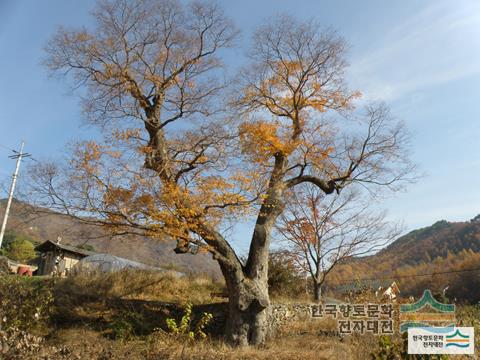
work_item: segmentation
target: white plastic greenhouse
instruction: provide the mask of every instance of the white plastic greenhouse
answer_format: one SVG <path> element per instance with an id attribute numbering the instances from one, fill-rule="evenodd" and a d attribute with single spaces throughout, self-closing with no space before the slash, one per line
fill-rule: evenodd
<path id="1" fill-rule="evenodd" d="M 133 269 L 153 271 L 167 272 L 167 270 L 151 266 L 130 260 L 107 254 L 93 254 L 82 259 L 74 266 L 74 272 L 87 272 L 92 271 L 109 272 L 113 272 L 122 270 Z M 179 276 L 184 276 L 184 274 L 179 272 L 172 272 Z"/>

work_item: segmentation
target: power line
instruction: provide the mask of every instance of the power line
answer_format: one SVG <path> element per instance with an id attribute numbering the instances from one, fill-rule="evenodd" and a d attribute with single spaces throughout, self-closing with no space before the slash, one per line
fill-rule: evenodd
<path id="1" fill-rule="evenodd" d="M 7 150 L 12 151 L 16 151 L 4 145 L 0 144 L 0 148 L 1 147 Z"/>
<path id="2" fill-rule="evenodd" d="M 11 148 L 2 144 L 0 144 L 0 148 L 1 147 L 14 153 L 15 154 L 8 157 L 10 158 L 14 158 L 18 156 L 19 156 L 19 152 L 14 149 Z M 32 155 L 28 153 L 24 153 L 22 156 L 25 158 L 30 158 L 28 159 L 32 160 L 36 162 L 40 162 L 39 161 L 31 156 Z"/>
<path id="3" fill-rule="evenodd" d="M 398 279 L 405 278 L 418 277 L 439 275 L 455 273 L 460 273 L 467 272 L 480 271 L 480 268 L 474 268 L 470 269 L 454 270 L 447 271 L 435 272 L 422 274 L 404 275 L 398 275 L 382 277 L 373 277 L 369 278 L 355 279 L 353 282 L 356 281 L 362 281 L 385 280 Z M 352 280 L 348 282 L 343 282 L 337 283 L 337 285 L 341 285 L 352 284 Z"/>

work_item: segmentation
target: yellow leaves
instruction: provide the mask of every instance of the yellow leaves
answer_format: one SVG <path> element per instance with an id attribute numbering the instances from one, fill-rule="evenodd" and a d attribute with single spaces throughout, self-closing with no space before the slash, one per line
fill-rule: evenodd
<path id="1" fill-rule="evenodd" d="M 348 101 L 351 102 L 351 100 L 356 99 L 357 99 L 361 98 L 363 94 L 362 93 L 361 91 L 354 91 L 354 92 L 350 94 L 349 99 Z M 342 96 L 342 94 L 340 94 L 338 95 Z"/>
<path id="2" fill-rule="evenodd" d="M 327 143 L 314 141 L 324 136 L 321 128 L 317 126 L 314 131 L 311 127 L 303 127 L 303 123 L 300 123 L 301 130 L 306 132 L 305 136 L 300 136 L 292 140 L 292 127 L 283 124 L 278 121 L 274 122 L 258 121 L 252 121 L 241 124 L 239 128 L 241 145 L 243 153 L 249 155 L 256 164 L 267 165 L 272 158 L 278 153 L 289 158 L 289 162 L 296 163 L 294 162 L 303 163 L 306 159 L 315 169 L 323 169 L 328 165 L 329 156 L 335 149 Z M 312 135 L 312 139 L 308 138 Z"/>
<path id="3" fill-rule="evenodd" d="M 296 73 L 300 73 L 303 69 L 303 66 L 301 62 L 297 60 L 298 61 L 285 61 L 281 62 L 277 61 L 276 63 L 277 69 L 278 67 L 280 72 L 284 67 L 287 76 L 287 74 L 292 75 Z"/>
<path id="4" fill-rule="evenodd" d="M 86 162 L 94 161 L 95 160 L 99 160 L 102 154 L 100 145 L 92 141 L 90 141 L 85 143 L 83 151 L 83 157 Z"/>
<path id="5" fill-rule="evenodd" d="M 75 157 L 71 160 L 74 167 L 82 173 L 86 173 L 90 175 L 96 174 L 98 172 L 98 168 L 101 158 L 104 153 L 104 147 L 99 145 L 93 141 L 89 141 L 78 144 L 75 150 Z"/>
<path id="6" fill-rule="evenodd" d="M 92 39 L 92 36 L 90 35 L 85 31 L 80 31 L 76 33 L 75 33 L 73 38 L 73 42 L 86 42 Z"/>
<path id="7" fill-rule="evenodd" d="M 103 66 L 102 78 L 103 80 L 107 80 L 118 77 L 118 71 L 117 66 L 112 64 L 106 63 L 104 63 Z"/>
<path id="8" fill-rule="evenodd" d="M 111 36 L 103 40 L 103 45 L 109 48 L 113 49 L 115 46 L 116 40 L 112 37 Z"/>
<path id="9" fill-rule="evenodd" d="M 189 89 L 194 90 L 196 87 L 196 82 L 192 80 L 188 80 L 187 82 L 186 80 L 186 85 Z"/>
<path id="10" fill-rule="evenodd" d="M 311 98 L 304 101 L 303 104 L 304 107 L 309 107 L 313 108 L 318 111 L 322 112 L 326 111 L 326 105 L 328 105 L 328 100 L 320 97 L 318 98 Z"/>
<path id="11" fill-rule="evenodd" d="M 150 154 L 154 151 L 152 147 L 147 145 L 148 146 L 141 146 L 137 147 L 137 151 L 141 154 Z"/>
<path id="12" fill-rule="evenodd" d="M 213 248 L 207 245 L 199 247 L 198 252 L 198 253 L 205 254 L 209 252 L 213 251 Z"/>
<path id="13" fill-rule="evenodd" d="M 76 178 L 80 179 L 83 177 L 88 178 L 100 188 L 104 188 L 104 182 L 110 182 L 105 179 L 104 169 L 110 161 L 116 161 L 122 158 L 123 153 L 120 149 L 104 144 L 101 145 L 94 141 L 88 141 L 84 142 L 76 143 L 74 150 L 74 157 L 70 160 L 71 165 L 75 168 L 78 174 Z M 108 175 L 113 178 L 117 176 L 116 170 L 111 169 Z"/>
<path id="14" fill-rule="evenodd" d="M 287 155 L 295 148 L 296 144 L 285 137 L 279 136 L 280 128 L 280 124 L 269 122 L 258 120 L 260 121 L 246 122 L 240 125 L 239 130 L 241 143 L 243 152 L 252 155 L 255 162 L 262 162 L 279 152 Z"/>
<path id="15" fill-rule="evenodd" d="M 275 116 L 289 117 L 294 121 L 299 121 L 308 117 L 308 110 L 313 110 L 323 112 L 329 109 L 351 108 L 352 100 L 359 97 L 361 93 L 347 91 L 341 82 L 336 81 L 336 78 L 318 67 L 313 67 L 306 59 L 290 61 L 284 59 L 280 61 L 270 61 L 265 64 L 267 70 L 259 74 L 258 79 L 246 87 L 241 101 L 257 110 L 261 108 L 270 112 Z"/>
<path id="16" fill-rule="evenodd" d="M 121 151 L 109 150 L 108 150 L 104 152 L 106 154 L 112 158 L 115 159 L 120 159 L 122 155 L 122 153 Z"/>
<path id="17" fill-rule="evenodd" d="M 249 155 L 254 164 L 268 166 L 274 155 L 281 154 L 289 158 L 289 162 L 302 164 L 306 161 L 316 169 L 325 169 L 330 166 L 329 155 L 335 149 L 329 148 L 328 138 L 317 131 L 323 131 L 323 122 L 318 113 L 332 109 L 337 111 L 351 108 L 352 100 L 360 96 L 358 92 L 350 92 L 345 89 L 341 81 L 337 81 L 335 76 L 331 79 L 321 69 L 313 68 L 307 63 L 300 61 L 282 61 L 267 62 L 261 72 L 256 73 L 258 78 L 249 81 L 248 85 L 244 88 L 244 92 L 239 104 L 245 106 L 250 115 L 254 118 L 259 116 L 264 117 L 267 112 L 273 119 L 269 121 L 248 121 L 239 126 L 239 131 L 242 153 Z"/>
<path id="18" fill-rule="evenodd" d="M 123 188 L 119 187 L 115 187 L 109 186 L 107 191 L 104 194 L 104 201 L 106 205 L 109 205 L 121 203 L 125 203 L 130 202 L 134 194 L 132 190 L 130 189 Z"/>
<path id="19" fill-rule="evenodd" d="M 164 78 L 160 76 L 155 74 L 147 73 L 145 75 L 144 73 L 145 80 L 147 80 L 156 85 L 157 86 L 158 86 L 162 83 L 163 79 Z"/>
<path id="20" fill-rule="evenodd" d="M 213 176 L 202 178 L 197 187 L 197 200 L 204 205 L 218 205 L 220 206 L 224 204 L 240 204 L 246 201 L 246 197 L 242 193 L 238 191 L 236 183 L 230 179 Z"/>
<path id="21" fill-rule="evenodd" d="M 86 168 L 95 166 L 99 164 L 103 156 L 108 156 L 111 158 L 119 159 L 123 153 L 121 151 L 112 149 L 110 146 L 100 145 L 93 141 L 90 141 L 79 144 L 76 150 L 76 157 L 81 165 Z"/>
<path id="22" fill-rule="evenodd" d="M 248 200 L 242 187 L 232 179 L 215 176 L 208 176 L 198 179 L 195 187 L 187 188 L 174 183 L 165 184 L 158 199 L 162 205 L 163 209 L 150 216 L 163 223 L 170 233 L 180 227 L 184 229 L 186 227 L 192 231 L 196 230 L 198 225 L 204 221 L 208 220 L 210 224 L 217 224 L 221 222 L 224 217 L 234 213 L 240 215 L 244 208 L 248 208 Z"/>
<path id="23" fill-rule="evenodd" d="M 298 226 L 299 230 L 299 231 L 303 236 L 302 235 L 302 240 L 308 243 L 312 244 L 316 244 L 317 242 L 317 238 L 315 228 L 311 222 L 306 219 L 302 219 L 297 226 Z"/>
<path id="24" fill-rule="evenodd" d="M 127 141 L 133 138 L 139 138 L 141 134 L 141 130 L 137 128 L 128 128 L 121 130 L 117 129 L 113 130 L 112 135 L 116 140 Z"/>
<path id="25" fill-rule="evenodd" d="M 299 102 L 301 108 L 310 108 L 324 113 L 328 109 L 349 109 L 352 105 L 352 100 L 361 97 L 361 92 L 355 92 L 351 93 L 338 90 L 332 91 L 328 89 L 324 89 L 318 82 L 312 82 L 309 86 L 309 88 L 301 98 Z"/>
<path id="26" fill-rule="evenodd" d="M 207 162 L 208 161 L 208 157 L 206 156 L 202 156 L 198 157 L 198 158 L 196 162 L 200 164 L 203 164 Z"/>
<path id="27" fill-rule="evenodd" d="M 317 238 L 317 233 L 314 224 L 308 219 L 304 217 L 291 221 L 286 221 L 281 225 L 282 232 L 288 234 L 297 241 L 300 241 L 307 244 L 316 244 L 318 239 Z"/>
<path id="28" fill-rule="evenodd" d="M 247 198 L 248 178 L 245 178 L 246 184 L 241 181 L 242 177 L 237 173 L 231 177 L 213 176 L 203 176 L 195 180 L 195 186 L 166 182 L 159 186 L 152 177 L 152 188 L 147 185 L 130 180 L 123 185 L 117 186 L 110 185 L 103 193 L 103 206 L 107 211 L 108 220 L 114 224 L 111 231 L 119 231 L 130 223 L 142 222 L 148 231 L 165 234 L 173 238 L 188 239 L 191 234 L 198 234 L 202 229 L 202 224 L 207 223 L 211 226 L 215 226 L 219 224 L 227 217 L 231 215 L 237 217 L 252 208 Z"/>
<path id="29" fill-rule="evenodd" d="M 108 215 L 112 217 L 111 220 L 115 218 L 117 223 L 125 223 L 129 217 L 134 217 L 139 214 L 155 213 L 155 203 L 154 198 L 151 194 L 144 192 L 144 189 L 134 184 L 127 187 L 108 185 L 106 190 L 103 194 L 103 200 L 104 206 L 108 211 Z"/>
<path id="30" fill-rule="evenodd" d="M 114 234 L 120 231 L 119 223 L 120 224 L 122 224 L 125 220 L 123 216 L 119 214 L 113 213 L 107 213 L 107 222 L 104 226 L 107 231 L 110 231 L 110 233 Z"/>
<path id="31" fill-rule="evenodd" d="M 304 67 L 300 61 L 291 61 L 286 60 L 282 61 L 276 61 L 271 63 L 272 72 L 271 76 L 269 80 L 270 85 L 278 87 L 286 88 L 296 86 L 298 86 L 301 77 L 304 72 Z"/>

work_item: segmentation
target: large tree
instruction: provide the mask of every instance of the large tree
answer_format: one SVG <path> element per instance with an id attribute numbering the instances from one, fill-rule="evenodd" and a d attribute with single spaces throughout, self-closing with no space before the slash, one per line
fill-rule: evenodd
<path id="1" fill-rule="evenodd" d="M 115 233 L 136 232 L 158 239 L 173 238 L 177 240 L 177 252 L 208 251 L 219 263 L 229 292 L 228 340 L 239 345 L 264 343 L 269 300 L 267 279 L 270 238 L 276 218 L 283 212 L 285 191 L 307 182 L 319 187 L 326 195 L 338 191 L 353 181 L 371 185 L 390 185 L 402 178 L 409 169 L 409 163 L 404 160 L 402 131 L 381 106 L 354 115 L 352 102 L 359 94 L 348 91 L 344 83 L 344 42 L 334 32 L 322 31 L 313 23 L 301 23 L 289 18 L 280 18 L 258 30 L 254 38 L 250 62 L 238 76 L 233 91 L 226 91 L 219 51 L 232 44 L 236 31 L 215 4 L 195 2 L 185 7 L 173 0 L 101 0 L 94 13 L 95 27 L 91 29 L 72 30 L 60 29 L 47 47 L 47 65 L 54 73 L 71 75 L 77 88 L 82 88 L 83 107 L 89 122 L 99 127 L 103 137 L 77 144 L 70 160 L 63 165 L 45 164 L 37 168 L 33 185 L 49 206 L 104 225 Z M 246 263 L 241 262 L 225 235 L 226 226 L 243 216 L 256 218 Z M 227 113 L 221 99 L 226 93 L 231 94 Z"/>

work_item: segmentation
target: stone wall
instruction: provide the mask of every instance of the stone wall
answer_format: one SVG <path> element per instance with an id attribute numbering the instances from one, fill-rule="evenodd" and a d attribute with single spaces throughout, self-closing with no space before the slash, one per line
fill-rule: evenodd
<path id="1" fill-rule="evenodd" d="M 269 313 L 268 330 L 269 335 L 274 335 L 279 326 L 280 326 L 292 321 L 308 321 L 312 319 L 311 314 L 311 304 L 273 304 L 268 309 Z M 213 319 L 207 326 L 207 332 L 220 335 L 224 333 L 228 307 L 226 303 L 220 303 L 216 304 L 200 305 L 194 307 L 194 312 L 198 317 L 204 312 L 212 313 Z"/>
<path id="2" fill-rule="evenodd" d="M 269 309 L 269 327 L 268 331 L 269 335 L 273 335 L 279 327 L 290 322 L 297 321 L 308 321 L 312 320 L 311 313 L 311 304 L 272 304 Z"/>

